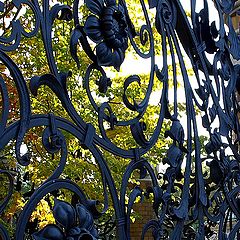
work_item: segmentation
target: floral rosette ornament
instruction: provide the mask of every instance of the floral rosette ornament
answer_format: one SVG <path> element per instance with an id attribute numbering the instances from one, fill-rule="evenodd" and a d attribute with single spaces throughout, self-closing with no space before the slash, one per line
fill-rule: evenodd
<path id="1" fill-rule="evenodd" d="M 53 211 L 53 214 L 57 224 L 49 224 L 39 231 L 33 234 L 33 238 L 36 240 L 98 240 L 98 232 L 94 226 L 94 222 L 91 213 L 87 210 L 85 206 L 81 204 L 76 204 L 76 209 L 71 205 L 67 202 L 55 199 Z"/>
<path id="2" fill-rule="evenodd" d="M 124 60 L 125 56 L 125 52 L 128 46 L 128 30 L 126 18 L 123 7 L 121 5 L 117 5 L 115 0 L 85 0 L 86 5 L 88 8 L 94 15 L 88 16 L 84 26 L 84 30 L 86 34 L 91 40 L 97 44 L 96 49 L 97 62 L 101 66 L 112 66 L 119 71 L 121 65 Z"/>

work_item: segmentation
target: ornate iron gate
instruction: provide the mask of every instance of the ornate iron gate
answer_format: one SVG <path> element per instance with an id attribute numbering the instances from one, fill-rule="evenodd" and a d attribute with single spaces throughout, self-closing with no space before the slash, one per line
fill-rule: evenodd
<path id="1" fill-rule="evenodd" d="M 114 236 L 108 236 L 108 230 L 102 231 L 94 224 L 100 216 L 104 216 L 108 208 L 109 197 L 113 205 L 115 217 L 113 223 L 118 239 L 130 239 L 130 214 L 137 197 L 153 194 L 153 208 L 157 217 L 146 223 L 142 231 L 142 239 L 150 230 L 154 239 L 236 239 L 240 226 L 240 184 L 240 156 L 238 152 L 239 131 L 238 104 L 236 90 L 240 90 L 239 81 L 239 66 L 232 63 L 233 59 L 238 60 L 240 56 L 239 39 L 234 30 L 229 16 L 234 6 L 235 0 L 189 1 L 190 13 L 185 10 L 179 0 L 158 0 L 138 1 L 145 19 L 141 27 L 136 29 L 127 8 L 132 2 L 121 0 L 85 0 L 85 4 L 77 0 L 71 5 L 60 4 L 46 0 L 14 0 L 0 2 L 1 17 L 15 7 L 18 15 L 23 5 L 30 8 L 34 15 L 34 28 L 27 32 L 16 17 L 10 22 L 10 33 L 6 35 L 3 28 L 0 40 L 0 59 L 14 81 L 17 89 L 19 101 L 19 119 L 8 125 L 10 100 L 7 80 L 0 77 L 0 84 L 2 104 L 0 128 L 0 147 L 2 151 L 13 142 L 15 146 L 15 153 L 8 149 L 20 166 L 30 165 L 31 154 L 22 154 L 20 149 L 26 133 L 32 128 L 40 126 L 45 128 L 42 135 L 42 143 L 50 154 L 60 153 L 60 161 L 51 176 L 43 183 L 32 191 L 17 220 L 14 238 L 20 240 L 25 238 L 39 239 L 110 239 Z M 75 21 L 69 46 L 72 57 L 79 67 L 84 60 L 78 57 L 78 44 L 92 62 L 85 71 L 84 83 L 87 95 L 91 103 L 98 121 L 98 129 L 91 123 L 86 123 L 75 109 L 67 87 L 68 74 L 59 70 L 55 59 L 52 34 L 53 25 L 56 19 L 63 21 Z M 141 58 L 150 60 L 149 80 L 142 102 L 130 101 L 127 91 L 130 85 L 136 83 L 140 86 L 141 76 L 133 75 L 126 78 L 123 85 L 123 102 L 127 110 L 137 113 L 132 119 L 119 118 L 112 109 L 110 102 L 97 104 L 89 85 L 91 74 L 96 71 L 100 75 L 97 83 L 100 91 L 104 96 L 114 80 L 107 77 L 111 65 L 119 71 L 130 45 Z M 82 189 L 71 179 L 66 179 L 61 175 L 66 165 L 68 152 L 65 136 L 66 131 L 80 141 L 82 147 L 90 150 L 100 170 L 104 198 L 103 209 L 99 210 L 97 200 L 88 199 Z M 9 56 L 19 47 L 22 39 L 35 37 L 40 32 L 43 41 L 50 72 L 43 72 L 41 76 L 32 76 L 28 87 L 20 69 Z M 43 85 L 48 86 L 61 102 L 69 117 L 68 119 L 52 114 L 32 114 L 30 95 L 35 95 Z M 158 141 L 165 119 L 171 123 L 164 136 L 172 142 L 166 151 L 165 162 L 168 166 L 164 171 L 161 181 L 151 165 L 144 156 Z M 40 200 L 52 195 L 56 198 L 52 210 L 56 223 L 40 227 L 29 235 L 30 218 Z M 151 136 L 147 138 L 144 133 L 147 119 L 145 115 L 154 84 L 162 85 L 157 124 Z M 111 169 L 103 155 L 103 149 L 122 158 L 131 160 L 125 170 L 121 183 L 120 191 L 116 188 Z M 106 122 L 113 129 L 117 127 L 130 129 L 129 133 L 139 147 L 131 149 L 124 149 L 115 144 L 106 131 Z M 8 207 L 18 180 L 8 168 L 2 168 L 0 174 L 8 179 L 7 193 L 0 206 L 0 213 L 8 212 Z M 132 192 L 126 193 L 132 172 L 140 170 L 140 179 L 148 176 L 153 184 L 145 192 L 138 186 L 133 187 Z M 58 189 L 67 189 L 74 193 L 75 203 L 70 204 L 57 198 Z M 200 135 L 204 128 L 208 135 L 208 140 L 205 144 L 205 155 L 202 154 Z M 0 223 L 0 239 L 10 239 L 11 233 Z M 179 117 L 179 95 L 185 102 L 185 118 Z M 214 10 L 218 15 L 219 22 L 213 21 L 209 17 Z M 79 14 L 79 10 L 84 4 L 88 17 Z M 188 72 L 184 54 L 186 54 L 193 73 Z M 149 10 L 155 13 L 154 23 L 150 19 Z M 156 52 L 156 47 L 161 50 L 161 62 Z M 196 10 L 198 2 L 202 2 L 201 9 Z M 158 36 L 162 40 L 156 44 L 155 40 Z M 174 99 L 170 105 L 170 94 Z M 184 130 L 183 118 L 187 126 Z M 196 115 L 201 111 L 201 118 Z M 180 197 L 175 197 L 178 190 Z M 177 86 L 182 81 L 182 87 Z M 192 74 L 195 80 L 193 85 Z"/>

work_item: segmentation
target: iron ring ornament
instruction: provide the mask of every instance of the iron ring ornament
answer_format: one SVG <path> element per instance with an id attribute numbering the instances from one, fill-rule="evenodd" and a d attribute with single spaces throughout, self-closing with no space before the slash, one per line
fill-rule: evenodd
<path id="1" fill-rule="evenodd" d="M 29 166 L 31 157 L 29 153 L 22 155 L 20 149 L 25 136 L 29 130 L 35 127 L 43 127 L 42 144 L 49 154 L 59 153 L 60 157 L 59 163 L 49 178 L 32 192 L 17 221 L 13 239 L 26 239 L 27 229 L 31 215 L 41 200 L 51 195 L 55 197 L 52 211 L 55 222 L 33 232 L 27 236 L 33 239 L 92 239 L 111 239 L 106 232 L 101 232 L 96 223 L 99 218 L 105 215 L 111 201 L 114 209 L 114 219 L 113 228 L 116 228 L 117 239 L 131 239 L 130 230 L 130 216 L 135 200 L 139 197 L 153 195 L 153 209 L 156 217 L 146 223 L 142 230 L 142 240 L 149 231 L 154 239 L 233 239 L 239 238 L 240 224 L 239 198 L 240 190 L 240 159 L 238 144 L 240 137 L 238 93 L 240 89 L 240 65 L 233 65 L 232 59 L 240 59 L 239 39 L 234 30 L 230 15 L 235 4 L 234 0 L 213 0 L 219 20 L 218 24 L 210 19 L 209 1 L 202 0 L 202 7 L 197 11 L 196 0 L 189 1 L 191 8 L 188 16 L 179 0 L 157 0 L 139 1 L 144 19 L 141 27 L 136 29 L 129 13 L 131 2 L 122 0 L 86 0 L 82 3 L 78 0 L 74 0 L 70 6 L 45 0 L 12 0 L 10 4 L 19 10 L 23 4 L 30 8 L 34 16 L 34 28 L 30 31 L 26 31 L 18 19 L 12 18 L 10 34 L 0 36 L 0 60 L 9 72 L 17 89 L 19 100 L 19 119 L 8 125 L 10 99 L 6 80 L 0 76 L 1 104 L 0 149 L 4 150 L 14 139 L 15 151 L 13 155 L 20 166 Z M 98 119 L 98 130 L 90 123 L 86 123 L 74 107 L 67 86 L 67 81 L 71 73 L 60 71 L 55 58 L 52 34 L 54 24 L 57 19 L 61 21 L 74 21 L 69 48 L 77 67 L 81 67 L 82 60 L 78 53 L 79 44 L 92 63 L 85 71 L 85 83 L 86 93 Z M 127 94 L 128 87 L 136 82 L 141 89 L 141 76 L 136 74 L 127 77 L 124 82 L 122 100 L 127 110 L 136 113 L 132 119 L 121 120 L 114 112 L 109 101 L 99 105 L 95 100 L 90 88 L 91 72 L 96 71 L 101 75 L 96 83 L 100 93 L 105 94 L 115 80 L 107 77 L 110 67 L 120 70 L 125 58 L 126 53 L 131 46 L 141 59 L 150 59 L 150 72 L 145 96 L 140 102 L 135 99 L 131 101 Z M 64 132 L 70 133 L 92 154 L 100 171 L 104 200 L 102 209 L 98 208 L 99 202 L 88 198 L 82 189 L 72 180 L 63 178 L 62 174 L 66 166 L 68 150 Z M 29 86 L 21 71 L 11 58 L 10 53 L 17 50 L 23 38 L 35 38 L 40 31 L 50 72 L 45 72 L 40 76 L 32 76 Z M 32 114 L 30 95 L 36 95 L 42 86 L 48 86 L 61 102 L 71 121 L 53 114 Z M 159 160 L 167 165 L 161 181 L 144 155 L 157 144 L 165 120 L 171 122 L 164 136 L 172 142 L 166 151 L 165 158 Z M 145 136 L 146 124 L 144 118 L 155 83 L 162 85 L 157 124 L 150 137 Z M 133 149 L 125 149 L 113 142 L 106 133 L 105 122 L 109 122 L 111 130 L 116 127 L 129 128 L 137 147 Z M 115 156 L 130 160 L 121 180 L 121 188 L 117 190 L 110 168 L 103 154 L 102 148 Z M 0 174 L 8 179 L 7 194 L 0 202 L 0 214 L 6 212 L 16 184 L 16 178 L 9 169 L 0 169 Z M 129 180 L 135 170 L 140 170 L 140 179 L 149 176 L 152 186 L 145 191 L 136 185 L 128 194 Z M 71 203 L 61 200 L 56 192 L 61 189 L 67 189 L 75 195 L 75 202 Z M 180 117 L 178 104 L 180 94 L 184 94 L 186 117 L 186 128 Z M 206 156 L 203 156 L 200 141 L 200 132 L 203 127 L 208 134 L 208 141 L 205 145 Z M 184 59 L 184 52 L 188 58 L 197 83 L 193 84 Z M 0 222 L 0 239 L 11 239 L 10 234 L 4 225 Z M 161 62 L 156 55 L 156 44 L 154 40 L 158 34 L 161 38 Z M 79 13 L 83 3 L 89 15 L 82 18 Z M 8 3 L 0 0 L 0 12 L 4 14 Z M 155 14 L 154 28 L 148 13 L 153 10 Z M 227 20 L 228 32 L 224 23 L 224 15 Z M 170 99 L 170 89 L 173 89 L 173 100 Z M 196 111 L 201 112 L 201 124 Z M 208 57 L 210 53 L 212 57 L 212 63 Z M 177 87 L 181 81 L 183 88 Z M 179 79 L 177 67 L 181 73 Z M 176 192 L 180 192 L 180 196 L 176 197 Z"/>

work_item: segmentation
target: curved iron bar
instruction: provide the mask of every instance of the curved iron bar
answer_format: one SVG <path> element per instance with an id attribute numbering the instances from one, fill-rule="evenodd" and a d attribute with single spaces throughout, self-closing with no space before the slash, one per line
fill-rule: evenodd
<path id="1" fill-rule="evenodd" d="M 49 224 L 39 231 L 32 234 L 33 239 L 99 239 L 99 235 L 93 221 L 106 213 L 109 203 L 109 193 L 114 206 L 116 227 L 118 239 L 130 239 L 130 214 L 136 199 L 145 195 L 140 187 L 133 188 L 126 205 L 128 182 L 133 172 L 138 169 L 142 179 L 148 174 L 152 182 L 152 187 L 148 189 L 146 195 L 152 193 L 154 197 L 153 208 L 157 217 L 147 223 L 142 230 L 142 240 L 150 229 L 154 239 L 201 239 L 210 238 L 217 234 L 218 239 L 234 239 L 239 236 L 240 226 L 239 198 L 240 170 L 239 164 L 240 158 L 237 147 L 239 136 L 238 104 L 236 91 L 239 91 L 239 65 L 233 66 L 231 58 L 240 59 L 239 38 L 235 33 L 229 16 L 225 17 L 230 30 L 227 32 L 224 25 L 224 16 L 232 12 L 235 0 L 215 0 L 214 5 L 219 15 L 219 26 L 209 20 L 209 4 L 207 0 L 203 0 L 203 8 L 197 13 L 195 0 L 191 0 L 191 15 L 189 19 L 179 0 L 149 0 L 148 5 L 142 0 L 140 2 L 145 21 L 138 33 L 129 14 L 129 3 L 122 0 L 86 0 L 85 4 L 90 13 L 83 26 L 79 20 L 79 1 L 75 0 L 72 6 L 57 4 L 51 6 L 49 0 L 14 0 L 10 3 L 19 10 L 22 4 L 29 6 L 34 16 L 34 28 L 29 33 L 24 29 L 19 20 L 14 18 L 10 24 L 11 34 L 0 36 L 0 59 L 9 71 L 16 85 L 20 102 L 20 120 L 8 125 L 9 96 L 4 78 L 0 77 L 0 85 L 2 100 L 2 107 L 0 129 L 0 149 L 2 150 L 15 138 L 16 159 L 20 165 L 25 166 L 31 162 L 29 154 L 21 155 L 20 148 L 25 135 L 29 129 L 39 126 L 45 126 L 42 138 L 44 147 L 51 154 L 60 152 L 60 162 L 50 177 L 33 193 L 24 207 L 18 220 L 15 236 L 17 240 L 25 239 L 26 226 L 32 213 L 41 199 L 59 189 L 68 189 L 78 197 L 78 203 L 73 206 L 66 202 L 55 199 L 53 213 L 57 224 Z M 98 118 L 100 134 L 98 135 L 92 124 L 86 124 L 74 107 L 68 93 L 66 82 L 70 73 L 63 73 L 58 70 L 52 46 L 52 32 L 53 24 L 56 19 L 70 21 L 74 19 L 75 28 L 72 32 L 70 46 L 71 55 L 80 68 L 81 61 L 77 52 L 78 42 L 93 63 L 86 70 L 85 81 L 86 92 Z M 111 85 L 112 80 L 108 78 L 105 69 L 112 66 L 118 71 L 124 60 L 126 51 L 129 46 L 129 41 L 137 55 L 144 59 L 150 59 L 151 64 L 147 89 L 142 103 L 130 102 L 125 91 L 133 83 L 141 84 L 141 77 L 137 75 L 128 76 L 124 83 L 123 103 L 128 110 L 138 113 L 134 119 L 119 121 L 108 102 L 98 105 L 92 95 L 89 83 L 92 71 L 97 70 L 102 75 L 97 83 L 100 92 L 104 94 Z M 37 34 L 40 29 L 50 71 L 40 76 L 33 76 L 30 82 L 30 91 L 34 96 L 42 85 L 48 86 L 59 99 L 72 121 L 52 115 L 37 115 L 31 113 L 30 93 L 20 70 L 7 54 L 17 49 L 23 37 L 31 38 Z M 61 179 L 68 152 L 65 138 L 62 131 L 67 131 L 77 138 L 84 147 L 90 150 L 98 165 L 102 178 L 104 201 L 103 211 L 99 211 L 96 206 L 98 202 L 87 199 L 84 193 L 73 181 Z M 165 119 L 171 121 L 171 126 L 164 135 L 173 141 L 166 153 L 164 161 L 168 166 L 163 176 L 163 183 L 159 181 L 150 163 L 143 157 L 156 143 L 159 138 Z M 146 126 L 142 119 L 148 106 L 154 83 L 163 83 L 157 124 L 151 137 L 147 139 L 144 133 Z M 130 127 L 132 136 L 139 148 L 131 149 L 124 149 L 116 145 L 107 136 L 103 121 L 108 122 L 113 130 L 115 126 Z M 131 160 L 123 175 L 120 193 L 116 188 L 115 183 L 108 165 L 104 158 L 100 148 L 107 150 L 114 155 Z M 156 13 L 155 22 L 156 29 L 161 38 L 162 63 L 156 61 L 153 29 L 148 14 L 149 9 L 154 9 Z M 199 135 L 200 129 L 198 122 L 196 108 L 202 112 L 202 124 L 210 136 L 205 148 L 208 157 L 202 157 Z M 1 213 L 5 210 L 12 195 L 14 179 L 9 171 L 1 169 L 0 174 L 6 174 L 9 180 L 8 193 L 0 205 Z M 183 92 L 186 105 L 186 134 L 178 110 L 179 97 Z M 197 90 L 191 82 L 183 56 L 185 52 L 188 56 L 196 79 Z M 170 110 L 170 88 L 169 65 L 173 69 L 173 110 Z M 10 239 L 8 231 L 0 223 L 0 238 Z M 6 3 L 0 0 L 0 12 L 4 13 Z M 177 62 L 180 66 L 181 78 L 177 76 Z M 209 170 L 207 177 L 202 166 L 208 166 Z M 213 64 L 208 60 L 208 53 L 213 55 Z M 175 194 L 178 188 L 181 193 L 180 199 Z M 183 86 L 182 91 L 177 87 L 180 82 Z M 217 118 L 219 124 L 212 129 Z M 89 39 L 96 45 L 93 49 Z M 148 45 L 147 51 L 141 50 Z M 228 155 L 228 148 L 233 153 Z M 231 138 L 234 132 L 236 139 Z M 136 41 L 140 39 L 140 47 Z"/>

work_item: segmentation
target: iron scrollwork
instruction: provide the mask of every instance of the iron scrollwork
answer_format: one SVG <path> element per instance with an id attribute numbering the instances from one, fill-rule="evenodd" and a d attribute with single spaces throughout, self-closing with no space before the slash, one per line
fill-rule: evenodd
<path id="1" fill-rule="evenodd" d="M 15 158 L 20 166 L 30 165 L 30 153 L 22 155 L 20 150 L 24 137 L 30 129 L 41 126 L 45 128 L 42 135 L 42 143 L 49 154 L 60 154 L 60 161 L 50 177 L 32 192 L 20 215 L 16 224 L 15 239 L 20 240 L 26 237 L 30 217 L 39 202 L 50 195 L 54 196 L 53 214 L 55 222 L 35 231 L 30 234 L 31 239 L 107 239 L 107 232 L 100 232 L 100 226 L 93 223 L 108 210 L 110 195 L 114 210 L 114 219 L 109 229 L 116 227 L 117 239 L 130 239 L 130 216 L 135 200 L 153 194 L 153 207 L 156 217 L 147 222 L 142 230 L 142 240 L 149 231 L 155 239 L 210 239 L 214 236 L 219 239 L 234 239 L 239 236 L 240 224 L 239 200 L 240 188 L 240 157 L 238 149 L 239 135 L 239 105 L 236 94 L 240 92 L 239 84 L 240 78 L 239 65 L 233 65 L 232 59 L 240 59 L 239 39 L 235 32 L 229 15 L 234 7 L 235 0 L 214 0 L 214 7 L 218 15 L 219 23 L 211 20 L 208 0 L 202 0 L 202 8 L 197 10 L 196 0 L 189 1 L 191 7 L 189 16 L 184 9 L 180 0 L 156 0 L 140 1 L 144 22 L 140 28 L 136 29 L 129 13 L 130 1 L 118 0 L 85 0 L 85 5 L 89 13 L 84 22 L 80 21 L 79 9 L 82 3 L 78 0 L 74 0 L 71 6 L 56 3 L 52 4 L 50 0 L 14 0 L 10 2 L 18 11 L 23 4 L 30 8 L 34 17 L 34 28 L 30 31 L 26 31 L 18 19 L 12 18 L 10 34 L 0 36 L 0 60 L 8 70 L 16 86 L 20 104 L 20 118 L 9 125 L 9 95 L 6 81 L 1 76 L 0 81 L 1 96 L 0 149 L 4 150 L 11 141 L 15 139 Z M 78 43 L 92 62 L 85 71 L 84 83 L 87 95 L 98 119 L 98 130 L 90 123 L 86 123 L 75 109 L 68 92 L 67 83 L 70 72 L 61 72 L 56 62 L 53 48 L 52 31 L 56 19 L 60 21 L 74 21 L 69 47 L 72 57 L 80 69 L 82 59 L 78 54 Z M 131 84 L 137 83 L 141 88 L 141 75 L 130 75 L 124 80 L 122 100 L 128 110 L 136 113 L 132 119 L 119 120 L 108 101 L 99 105 L 95 101 L 90 88 L 91 72 L 96 71 L 101 75 L 97 83 L 100 93 L 105 94 L 114 80 L 109 78 L 106 69 L 113 67 L 119 72 L 130 45 L 141 59 L 150 59 L 150 72 L 144 98 L 140 101 L 128 99 L 127 90 Z M 102 211 L 98 207 L 98 201 L 88 199 L 84 192 L 73 180 L 65 179 L 61 177 L 66 165 L 68 151 L 64 132 L 69 132 L 79 141 L 84 148 L 90 151 L 100 169 L 104 200 Z M 28 87 L 21 71 L 8 54 L 18 48 L 22 39 L 36 37 L 40 31 L 43 42 L 50 72 L 46 72 L 39 76 L 32 76 Z M 53 114 L 32 114 L 30 95 L 36 95 L 42 86 L 48 86 L 61 102 L 71 121 Z M 161 161 L 168 166 L 164 173 L 161 181 L 151 165 L 144 156 L 158 141 L 165 120 L 171 123 L 164 136 L 172 142 Z M 153 87 L 155 83 L 162 84 L 158 121 L 150 139 L 145 135 L 146 125 L 143 119 L 148 106 Z M 131 160 L 121 180 L 121 188 L 118 192 L 112 175 L 101 149 L 105 150 L 116 156 Z M 132 136 L 138 147 L 131 149 L 124 149 L 113 142 L 107 135 L 104 122 L 109 123 L 112 130 L 116 127 L 129 128 Z M 126 203 L 127 190 L 131 176 L 135 170 L 140 170 L 140 178 L 145 178 L 148 174 L 152 185 L 145 192 L 138 186 L 133 188 Z M 16 179 L 9 170 L 0 168 L 0 174 L 6 176 L 9 181 L 7 196 L 0 203 L 0 214 L 7 210 L 7 205 L 11 199 Z M 72 204 L 58 199 L 56 192 L 62 189 L 68 189 L 78 199 Z M 184 124 L 179 114 L 179 96 L 183 96 L 186 107 L 186 120 Z M 208 134 L 208 141 L 205 145 L 205 157 L 201 151 L 200 132 L 203 127 Z M 8 230 L 0 223 L 0 239 L 11 239 Z M 184 59 L 184 53 L 189 60 L 196 83 L 193 84 Z M 9 4 L 0 0 L 0 12 L 4 14 Z M 155 14 L 154 29 L 148 13 L 153 10 Z M 156 56 L 156 47 L 161 49 L 161 62 Z M 162 41 L 156 46 L 155 39 L 158 34 Z M 201 111 L 201 125 L 196 111 Z M 172 83 L 173 100 L 169 97 Z M 228 32 L 225 25 L 224 15 L 227 20 Z M 170 70 L 173 76 L 170 84 Z M 177 72 L 178 65 L 181 77 Z M 212 55 L 212 63 L 208 58 Z M 178 197 L 175 192 L 181 192 Z"/>

